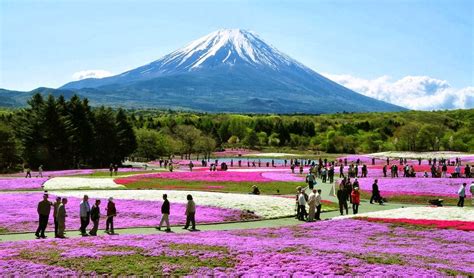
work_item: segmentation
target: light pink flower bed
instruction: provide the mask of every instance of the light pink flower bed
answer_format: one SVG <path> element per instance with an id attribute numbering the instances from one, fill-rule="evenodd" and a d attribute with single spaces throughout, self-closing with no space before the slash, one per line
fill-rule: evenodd
<path id="1" fill-rule="evenodd" d="M 382 196 L 404 195 L 427 196 L 435 196 L 458 197 L 457 191 L 463 183 L 469 184 L 470 179 L 458 178 L 383 178 L 379 178 L 378 181 L 379 189 Z M 363 191 L 371 192 L 374 179 L 372 178 L 360 178 L 359 181 L 360 186 Z"/>

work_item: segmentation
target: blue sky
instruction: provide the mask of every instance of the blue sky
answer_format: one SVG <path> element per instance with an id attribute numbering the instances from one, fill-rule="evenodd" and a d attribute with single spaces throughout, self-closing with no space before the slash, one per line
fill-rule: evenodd
<path id="1" fill-rule="evenodd" d="M 407 77 L 422 76 L 437 82 L 447 82 L 454 91 L 473 87 L 474 71 L 473 41 L 474 37 L 474 1 L 445 0 L 441 1 L 390 1 L 386 0 L 362 1 L 180 1 L 52 1 L 0 0 L 1 38 L 1 55 L 0 88 L 30 90 L 40 86 L 58 87 L 73 79 L 74 73 L 86 70 L 103 70 L 115 74 L 151 62 L 199 37 L 220 28 L 240 28 L 254 31 L 275 47 L 318 72 L 322 73 L 347 86 L 362 86 L 359 90 L 374 90 L 374 82 L 381 79 L 389 85 L 393 85 Z M 363 87 L 364 81 L 371 85 L 370 89 Z"/>

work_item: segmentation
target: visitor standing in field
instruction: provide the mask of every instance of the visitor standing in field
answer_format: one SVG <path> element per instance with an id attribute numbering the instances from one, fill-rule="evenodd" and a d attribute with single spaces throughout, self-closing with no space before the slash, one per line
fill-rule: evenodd
<path id="1" fill-rule="evenodd" d="M 342 216 L 345 209 L 347 215 L 348 213 L 347 194 L 343 184 L 342 183 L 339 187 L 339 190 L 337 191 L 337 195 L 339 206 L 340 213 Z"/>
<path id="2" fill-rule="evenodd" d="M 25 178 L 31 178 L 31 170 L 28 166 L 25 170 L 26 172 Z"/>
<path id="3" fill-rule="evenodd" d="M 66 220 L 67 214 L 66 209 L 66 205 L 68 201 L 67 198 L 63 198 L 61 203 L 58 208 L 57 215 L 56 215 L 58 223 L 58 238 L 65 238 L 64 234 L 66 226 Z"/>
<path id="4" fill-rule="evenodd" d="M 97 199 L 91 209 L 90 216 L 91 220 L 93 223 L 93 227 L 90 231 L 89 234 L 92 236 L 97 236 L 98 226 L 99 228 L 100 212 L 100 206 L 99 208 L 101 201 L 98 199 Z"/>
<path id="5" fill-rule="evenodd" d="M 184 228 L 182 229 L 188 229 L 191 223 L 191 230 L 194 231 L 196 230 L 195 226 L 196 226 L 195 222 L 195 218 L 196 208 L 195 203 L 191 194 L 188 194 L 187 197 L 187 204 L 185 213 L 186 217 L 186 223 Z"/>
<path id="6" fill-rule="evenodd" d="M 316 220 L 321 220 L 320 218 L 322 202 L 321 191 L 322 193 L 321 189 L 318 189 L 316 195 L 315 200 L 316 198 L 315 206 L 316 204 L 316 217 L 315 215 Z"/>
<path id="7" fill-rule="evenodd" d="M 118 166 L 116 163 L 114 166 L 114 173 L 116 177 L 118 173 Z"/>
<path id="8" fill-rule="evenodd" d="M 352 205 L 353 213 L 354 215 L 358 213 L 358 209 L 360 204 L 360 197 L 359 186 L 355 187 L 354 188 L 351 194 L 352 194 Z"/>
<path id="9" fill-rule="evenodd" d="M 82 237 L 83 236 L 88 236 L 87 232 L 86 234 L 86 229 L 90 222 L 90 218 L 91 212 L 90 205 L 88 201 L 88 196 L 86 195 L 84 195 L 83 200 L 80 204 L 80 216 L 81 224 L 80 229 Z"/>
<path id="10" fill-rule="evenodd" d="M 164 223 L 166 223 L 167 229 L 164 231 L 169 232 L 171 231 L 170 226 L 169 220 L 170 208 L 170 204 L 167 198 L 167 194 L 163 194 L 163 203 L 161 207 L 161 211 L 162 215 L 159 226 L 156 228 L 160 231 L 163 224 Z"/>
<path id="11" fill-rule="evenodd" d="M 110 163 L 109 168 L 110 176 L 114 175 L 113 174 L 114 167 L 112 163 Z"/>
<path id="12" fill-rule="evenodd" d="M 466 195 L 465 188 L 466 190 L 466 185 L 468 184 L 464 183 L 463 184 L 459 189 L 458 192 L 459 199 L 457 205 L 459 207 L 463 207 L 464 205 L 464 200 Z"/>
<path id="13" fill-rule="evenodd" d="M 299 171 L 300 175 L 302 175 L 303 174 L 304 168 L 303 164 L 300 164 Z"/>
<path id="14" fill-rule="evenodd" d="M 375 179 L 373 184 L 372 187 L 372 195 L 370 200 L 370 204 L 373 204 L 373 201 L 379 202 L 380 206 L 381 205 L 383 204 L 379 189 L 378 184 L 378 179 Z"/>
<path id="15" fill-rule="evenodd" d="M 54 206 L 53 214 L 54 222 L 54 229 L 55 237 L 58 237 L 58 222 L 57 215 L 58 209 L 61 204 L 61 197 L 56 197 L 56 201 L 53 206 Z"/>
<path id="16" fill-rule="evenodd" d="M 38 177 L 41 177 L 42 179 L 43 175 L 43 165 L 40 165 L 38 168 Z"/>
<path id="17" fill-rule="evenodd" d="M 302 189 L 298 197 L 298 201 L 299 211 L 300 213 L 298 219 L 304 221 L 307 216 L 306 207 L 306 203 L 307 201 L 305 197 L 304 190 L 305 189 Z"/>
<path id="18" fill-rule="evenodd" d="M 308 201 L 309 210 L 308 215 L 308 221 L 310 222 L 314 221 L 315 217 L 316 203 L 316 196 L 317 190 L 315 189 L 313 189 L 309 196 Z"/>
<path id="19" fill-rule="evenodd" d="M 107 208 L 106 209 L 107 213 L 106 228 L 106 233 L 113 235 L 115 234 L 114 229 L 114 225 L 113 220 L 117 213 L 116 207 L 114 201 L 112 197 L 111 196 L 108 200 Z"/>
<path id="20" fill-rule="evenodd" d="M 339 178 L 343 178 L 344 176 L 344 165 L 341 164 L 339 168 L 339 173 L 340 171 Z"/>
<path id="21" fill-rule="evenodd" d="M 45 231 L 47 227 L 50 213 L 52 204 L 48 199 L 48 194 L 44 194 L 43 196 L 43 200 L 38 203 L 37 211 L 39 216 L 39 222 L 38 227 L 35 234 L 37 239 L 42 238 L 46 238 L 45 233 Z"/>

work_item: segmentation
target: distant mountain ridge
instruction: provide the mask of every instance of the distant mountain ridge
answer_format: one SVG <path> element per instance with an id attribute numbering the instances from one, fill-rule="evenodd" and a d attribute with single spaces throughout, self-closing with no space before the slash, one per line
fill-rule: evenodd
<path id="1" fill-rule="evenodd" d="M 153 107 L 196 110 L 210 112 L 277 113 L 327 113 L 340 112 L 399 111 L 404 108 L 364 96 L 342 86 L 326 78 L 279 51 L 265 42 L 252 32 L 238 29 L 221 29 L 196 40 L 184 47 L 148 64 L 114 76 L 98 79 L 90 78 L 68 83 L 58 89 L 64 91 L 72 91 L 90 99 L 92 104 L 105 104 L 129 107 Z"/>

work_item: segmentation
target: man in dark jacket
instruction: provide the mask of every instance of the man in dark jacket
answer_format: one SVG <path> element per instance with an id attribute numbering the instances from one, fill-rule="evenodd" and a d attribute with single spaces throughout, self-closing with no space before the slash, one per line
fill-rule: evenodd
<path id="1" fill-rule="evenodd" d="M 161 208 L 162 217 L 159 226 L 156 228 L 160 231 L 163 224 L 163 222 L 165 222 L 167 226 L 166 232 L 171 232 L 169 220 L 170 208 L 170 204 L 167 198 L 167 194 L 163 194 L 163 199 L 164 201 Z"/>
<path id="2" fill-rule="evenodd" d="M 340 214 L 343 215 L 343 209 L 345 209 L 347 215 L 348 213 L 348 207 L 347 200 L 346 189 L 343 187 L 345 186 L 341 184 L 338 191 L 337 192 L 337 196 L 339 204 Z"/>
<path id="3" fill-rule="evenodd" d="M 55 237 L 58 237 L 58 224 L 57 213 L 58 209 L 62 202 L 61 197 L 57 197 L 56 200 L 56 201 L 53 206 L 54 206 L 54 212 L 53 216 L 54 220 L 54 225 Z"/>
<path id="4" fill-rule="evenodd" d="M 376 178 L 372 186 L 372 195 L 370 201 L 371 204 L 373 204 L 373 201 L 379 202 L 380 205 L 384 204 L 383 203 L 382 199 L 380 195 L 378 184 L 378 180 Z"/>
<path id="5" fill-rule="evenodd" d="M 43 196 L 43 200 L 38 203 L 37 211 L 39 216 L 39 224 L 35 234 L 37 239 L 42 238 L 46 238 L 45 233 L 44 235 L 49 220 L 49 216 L 51 209 L 52 204 L 48 199 L 48 194 L 44 194 Z"/>
<path id="6" fill-rule="evenodd" d="M 93 227 L 90 231 L 89 234 L 92 236 L 96 236 L 99 224 L 100 216 L 100 206 L 99 208 L 101 201 L 98 199 L 97 199 L 91 209 L 90 216 L 93 223 Z"/>

